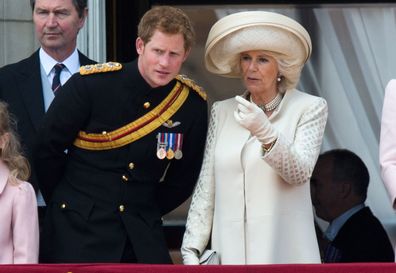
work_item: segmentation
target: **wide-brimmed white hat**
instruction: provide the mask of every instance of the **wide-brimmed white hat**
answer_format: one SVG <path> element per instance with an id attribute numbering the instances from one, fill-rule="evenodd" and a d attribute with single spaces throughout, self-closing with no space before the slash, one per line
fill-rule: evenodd
<path id="1" fill-rule="evenodd" d="M 210 72 L 227 77 L 240 77 L 240 71 L 239 60 L 241 52 L 253 50 L 263 50 L 276 53 L 283 61 L 288 63 L 299 73 L 303 66 L 310 56 L 312 48 L 310 36 L 304 27 L 296 21 L 284 15 L 272 12 L 260 11 L 243 11 L 226 16 L 222 18 L 213 25 L 208 36 L 205 48 L 205 66 Z"/>

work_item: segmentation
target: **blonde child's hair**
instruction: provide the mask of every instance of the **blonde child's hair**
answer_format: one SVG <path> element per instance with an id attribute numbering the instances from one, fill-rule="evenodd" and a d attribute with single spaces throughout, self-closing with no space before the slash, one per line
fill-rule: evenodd
<path id="1" fill-rule="evenodd" d="M 27 159 L 23 155 L 18 137 L 14 129 L 16 124 L 14 120 L 10 114 L 8 110 L 8 105 L 4 102 L 0 102 L 0 138 L 4 142 L 3 146 L 0 150 L 0 158 L 6 165 L 9 168 L 10 172 L 9 182 L 12 184 L 18 184 L 18 179 L 25 181 L 29 179 L 30 173 L 30 167 Z"/>

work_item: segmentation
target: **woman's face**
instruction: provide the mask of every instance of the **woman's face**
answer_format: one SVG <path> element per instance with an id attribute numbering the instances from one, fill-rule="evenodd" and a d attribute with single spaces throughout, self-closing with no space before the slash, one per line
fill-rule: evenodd
<path id="1" fill-rule="evenodd" d="M 252 95 L 265 93 L 271 95 L 276 94 L 277 90 L 278 64 L 276 60 L 272 57 L 266 54 L 265 51 L 249 51 L 241 53 L 240 62 L 242 73 L 242 78 L 244 82 L 245 86 Z"/>

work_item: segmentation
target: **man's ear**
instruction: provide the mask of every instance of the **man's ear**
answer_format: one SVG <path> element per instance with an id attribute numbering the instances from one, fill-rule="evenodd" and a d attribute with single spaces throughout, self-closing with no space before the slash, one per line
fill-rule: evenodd
<path id="1" fill-rule="evenodd" d="M 88 15 L 88 8 L 85 8 L 81 17 L 82 18 L 79 18 L 78 30 L 81 30 L 83 28 Z"/>
<path id="2" fill-rule="evenodd" d="M 136 40 L 135 46 L 136 44 L 136 50 L 139 55 L 143 54 L 144 49 L 145 45 L 143 40 L 142 40 L 139 36 Z"/>
<path id="3" fill-rule="evenodd" d="M 187 59 L 191 51 L 191 48 L 189 48 L 186 52 L 183 59 L 183 62 Z"/>
<path id="4" fill-rule="evenodd" d="M 350 198 L 350 196 L 352 193 L 352 186 L 351 184 L 347 182 L 343 182 L 340 187 L 340 193 L 343 198 Z"/>

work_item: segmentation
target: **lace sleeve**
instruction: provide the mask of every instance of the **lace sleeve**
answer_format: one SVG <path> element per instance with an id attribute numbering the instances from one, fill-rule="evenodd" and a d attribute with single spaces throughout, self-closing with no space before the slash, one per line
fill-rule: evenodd
<path id="1" fill-rule="evenodd" d="M 207 244 L 211 233 L 214 209 L 214 194 L 215 189 L 213 169 L 214 165 L 214 152 L 216 140 L 216 129 L 217 125 L 216 116 L 218 103 L 216 101 L 212 107 L 206 142 L 204 157 L 198 181 L 193 193 L 192 200 L 189 210 L 187 219 L 186 228 L 183 239 L 181 251 L 185 264 L 188 264 L 187 260 L 191 259 L 191 255 L 195 255 L 194 259 L 201 255 Z"/>
<path id="2" fill-rule="evenodd" d="M 319 155 L 327 119 L 327 102 L 323 98 L 309 108 L 307 110 L 302 116 L 299 122 L 295 136 L 294 141 L 288 140 L 280 133 L 274 146 L 269 153 L 264 154 L 263 159 L 276 170 L 285 181 L 290 184 L 301 184 L 309 181 L 318 156 Z"/>

